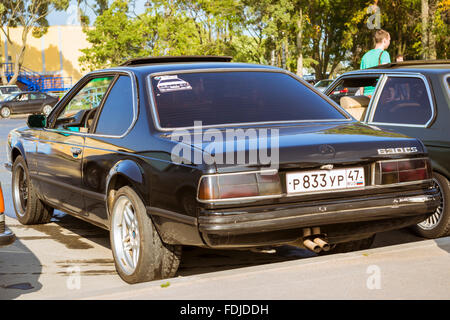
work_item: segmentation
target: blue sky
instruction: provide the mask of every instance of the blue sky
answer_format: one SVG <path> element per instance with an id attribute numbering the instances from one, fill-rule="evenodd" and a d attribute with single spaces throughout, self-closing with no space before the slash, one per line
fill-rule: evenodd
<path id="1" fill-rule="evenodd" d="M 48 16 L 48 20 L 50 25 L 63 25 L 80 24 L 76 17 L 76 0 L 71 0 L 69 8 L 65 11 L 53 12 Z M 136 6 L 135 12 L 138 14 L 143 13 L 145 9 L 144 5 L 147 0 L 135 0 Z M 88 10 L 87 12 L 90 19 L 91 23 L 94 23 L 95 17 L 92 11 Z M 94 3 L 95 1 L 89 0 L 90 3 Z"/>

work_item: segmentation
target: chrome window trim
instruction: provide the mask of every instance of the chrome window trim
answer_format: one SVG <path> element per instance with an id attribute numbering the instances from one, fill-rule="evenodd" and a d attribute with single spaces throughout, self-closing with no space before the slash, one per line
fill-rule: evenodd
<path id="1" fill-rule="evenodd" d="M 258 68 L 212 68 L 210 69 L 194 69 L 174 70 L 163 72 L 158 72 L 152 73 L 146 76 L 147 82 L 147 89 L 151 106 L 151 113 L 155 127 L 158 131 L 167 132 L 179 130 L 188 130 L 198 128 L 194 126 L 169 128 L 161 127 L 157 110 L 151 82 L 151 78 L 155 76 L 192 73 L 204 73 L 227 72 L 268 72 L 285 74 L 292 77 L 303 84 L 310 88 L 311 86 L 301 79 L 292 73 L 282 69 Z M 205 125 L 201 128 L 220 128 L 242 126 L 267 125 L 305 123 L 315 123 L 338 122 L 350 122 L 355 120 L 351 117 L 349 117 L 348 113 L 344 112 L 334 104 L 331 104 L 328 97 L 320 96 L 347 119 L 333 119 L 311 120 L 272 121 L 260 122 L 229 123 L 227 124 Z M 314 87 L 314 92 L 318 92 Z"/>
<path id="2" fill-rule="evenodd" d="M 131 123 L 129 127 L 123 134 L 119 135 L 108 135 L 92 133 L 87 133 L 65 130 L 49 128 L 44 128 L 45 131 L 56 132 L 61 133 L 59 132 L 68 133 L 74 135 L 89 137 L 116 138 L 122 138 L 126 136 L 131 130 L 134 126 L 137 121 L 138 113 L 138 101 L 137 84 L 135 74 L 131 71 L 119 69 L 109 69 L 105 70 L 101 70 L 93 71 L 86 75 L 81 79 L 78 82 L 82 81 L 83 79 L 91 77 L 93 75 L 100 76 L 104 74 L 108 74 L 115 73 L 115 75 L 125 74 L 129 76 L 132 84 L 132 89 L 133 111 L 133 118 Z M 64 107 L 68 105 L 66 104 Z"/>
<path id="3" fill-rule="evenodd" d="M 427 79 L 423 74 L 417 73 L 398 73 L 385 73 L 386 79 L 378 92 L 376 92 L 376 102 L 374 98 L 374 100 L 372 109 L 370 111 L 370 115 L 366 118 L 367 124 L 372 125 L 382 125 L 404 127 L 428 128 L 435 118 L 436 112 L 436 106 L 432 97 L 432 93 L 430 87 L 430 85 Z M 418 78 L 422 80 L 425 86 L 427 93 L 431 109 L 431 115 L 427 122 L 423 125 L 419 124 L 406 124 L 394 123 L 378 122 L 374 122 L 373 120 L 376 110 L 378 106 L 378 101 L 384 88 L 386 82 L 389 77 L 399 77 Z"/>
<path id="4" fill-rule="evenodd" d="M 450 73 L 449 73 L 445 75 L 444 76 L 444 86 L 447 87 L 447 92 L 449 99 L 450 97 L 450 84 L 448 80 L 449 78 L 450 80 Z"/>
<path id="5" fill-rule="evenodd" d="M 381 74 L 378 82 L 374 90 L 374 96 L 370 99 L 366 114 L 364 120 L 363 118 L 363 122 L 367 123 L 369 122 L 369 118 L 374 108 L 373 107 L 377 105 L 380 96 L 385 84 L 387 80 L 387 78 L 386 74 Z"/>

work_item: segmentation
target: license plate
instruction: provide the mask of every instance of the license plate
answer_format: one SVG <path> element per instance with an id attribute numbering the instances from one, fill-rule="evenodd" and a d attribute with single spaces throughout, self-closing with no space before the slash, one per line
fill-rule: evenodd
<path id="1" fill-rule="evenodd" d="M 296 193 L 320 191 L 360 188 L 365 187 L 364 168 L 347 168 L 345 169 L 339 169 L 301 172 L 291 173 L 286 174 L 287 193 Z"/>

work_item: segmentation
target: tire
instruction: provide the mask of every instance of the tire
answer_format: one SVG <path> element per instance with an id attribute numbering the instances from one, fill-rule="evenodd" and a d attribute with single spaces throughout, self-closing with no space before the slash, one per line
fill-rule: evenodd
<path id="1" fill-rule="evenodd" d="M 43 203 L 39 198 L 35 190 L 35 188 L 29 176 L 29 172 L 26 164 L 22 156 L 18 156 L 14 162 L 12 170 L 12 195 L 15 212 L 19 222 L 25 225 L 41 224 L 50 222 L 53 212 L 53 208 Z"/>
<path id="2" fill-rule="evenodd" d="M 116 268 L 119 275 L 124 281 L 131 284 L 172 277 L 175 275 L 180 263 L 181 253 L 181 246 L 174 246 L 163 243 L 151 219 L 147 214 L 145 206 L 141 199 L 133 189 L 128 186 L 124 186 L 117 191 L 113 201 L 110 220 L 110 241 Z"/>
<path id="3" fill-rule="evenodd" d="M 52 110 L 54 108 L 50 105 L 45 105 L 42 109 L 42 113 L 46 116 L 48 116 Z"/>
<path id="4" fill-rule="evenodd" d="M 432 239 L 446 236 L 450 235 L 450 184 L 447 178 L 438 173 L 433 172 L 433 179 L 441 193 L 442 198 L 440 206 L 438 208 L 432 216 L 417 225 L 413 226 L 413 231 L 418 235 L 422 237 Z"/>
<path id="5" fill-rule="evenodd" d="M 358 240 L 351 241 L 347 242 L 339 243 L 332 246 L 330 250 L 326 252 L 323 251 L 318 254 L 320 255 L 324 255 L 342 253 L 352 252 L 353 251 L 366 250 L 370 248 L 375 240 L 376 234 L 375 234 L 370 237 Z"/>
<path id="6" fill-rule="evenodd" d="M 11 114 L 11 110 L 10 108 L 5 106 L 0 109 L 0 114 L 2 118 L 9 118 Z"/>

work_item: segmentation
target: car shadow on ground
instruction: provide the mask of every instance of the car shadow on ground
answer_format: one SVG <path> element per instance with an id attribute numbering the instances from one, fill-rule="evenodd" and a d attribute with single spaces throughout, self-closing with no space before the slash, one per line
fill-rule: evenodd
<path id="1" fill-rule="evenodd" d="M 202 248 L 188 246 L 184 246 L 180 265 L 176 276 L 188 276 L 206 273 L 267 264 L 315 257 L 318 255 L 305 249 L 287 245 L 275 247 L 259 249 L 225 250 Z M 109 232 L 82 220 L 56 210 L 52 223 L 46 225 L 24 226 L 22 227 L 31 228 L 45 234 L 42 238 L 47 238 L 65 245 L 69 249 L 88 249 L 93 247 L 92 242 L 110 250 Z M 411 242 L 421 241 L 425 239 L 416 236 L 408 229 L 402 229 L 378 234 L 372 248 L 382 247 Z M 113 266 L 112 255 L 108 257 L 108 265 Z M 106 261 L 105 256 L 99 256 L 98 259 Z M 24 239 L 32 240 L 33 237 L 26 237 L 25 235 Z M 33 270 L 37 274 L 40 270 Z"/>
<path id="2" fill-rule="evenodd" d="M 38 291 L 42 288 L 42 284 L 39 282 L 39 278 L 42 272 L 42 266 L 39 260 L 20 240 L 16 240 L 12 245 L 6 247 L 0 248 L 0 300 L 8 300 L 15 299 L 23 295 Z"/>
<path id="3" fill-rule="evenodd" d="M 203 248 L 188 246 L 183 247 L 181 262 L 177 275 L 182 276 L 194 275 L 208 272 L 228 270 L 238 268 L 292 260 L 318 256 L 306 249 L 299 248 L 292 246 L 284 245 L 277 247 L 271 248 L 244 250 L 223 250 Z M 33 226 L 33 228 L 46 234 L 69 248 L 81 249 L 90 244 L 84 240 L 89 240 L 110 250 L 109 232 L 82 220 L 61 212 L 57 211 L 52 220 L 54 223 L 47 225 Z"/>

